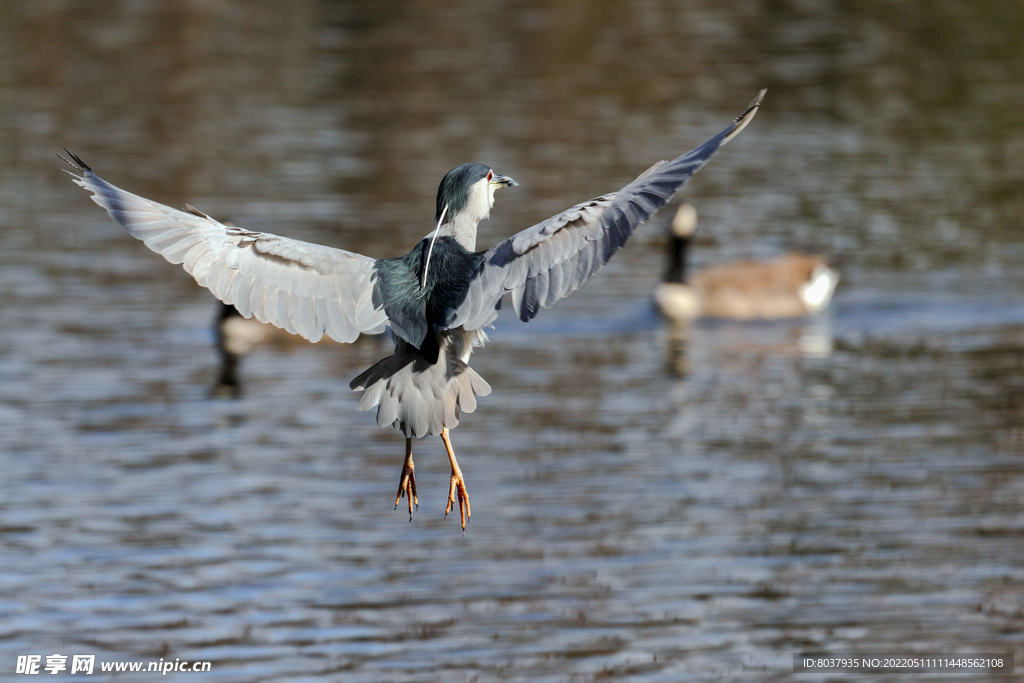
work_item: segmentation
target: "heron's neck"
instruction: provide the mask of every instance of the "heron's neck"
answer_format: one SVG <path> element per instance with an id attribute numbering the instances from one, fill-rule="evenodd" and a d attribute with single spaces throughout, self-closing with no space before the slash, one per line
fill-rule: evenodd
<path id="1" fill-rule="evenodd" d="M 467 211 L 446 222 L 440 226 L 438 236 L 451 236 L 464 248 L 468 251 L 472 252 L 476 250 L 477 226 L 482 217 L 473 217 Z"/>
<path id="2" fill-rule="evenodd" d="M 670 239 L 668 265 L 664 278 L 665 282 L 684 284 L 686 281 L 686 266 L 688 246 L 691 238 L 671 235 Z"/>

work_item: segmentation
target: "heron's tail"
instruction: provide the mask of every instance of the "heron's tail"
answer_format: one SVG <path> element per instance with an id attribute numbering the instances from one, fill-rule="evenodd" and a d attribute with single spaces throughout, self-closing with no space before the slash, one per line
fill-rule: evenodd
<path id="1" fill-rule="evenodd" d="M 476 409 L 476 396 L 487 396 L 491 390 L 489 384 L 459 357 L 465 356 L 462 335 L 451 335 L 441 346 L 436 363 L 430 363 L 416 348 L 398 338 L 394 354 L 377 362 L 350 383 L 351 389 L 364 392 L 357 407 L 363 412 L 377 406 L 377 422 L 382 427 L 390 425 L 403 432 L 404 436 L 417 438 L 429 435 L 439 435 L 443 428 L 455 428 L 462 412 L 470 413 Z"/>

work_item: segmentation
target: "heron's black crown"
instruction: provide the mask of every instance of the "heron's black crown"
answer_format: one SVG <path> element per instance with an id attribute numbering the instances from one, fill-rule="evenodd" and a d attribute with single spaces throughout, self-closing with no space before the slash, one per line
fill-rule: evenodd
<path id="1" fill-rule="evenodd" d="M 477 163 L 465 163 L 451 169 L 443 178 L 438 189 L 435 215 L 434 220 L 436 224 L 440 220 L 446 204 L 448 208 L 445 217 L 449 220 L 461 213 L 467 205 L 471 186 L 488 175 L 491 169 L 485 165 Z"/>

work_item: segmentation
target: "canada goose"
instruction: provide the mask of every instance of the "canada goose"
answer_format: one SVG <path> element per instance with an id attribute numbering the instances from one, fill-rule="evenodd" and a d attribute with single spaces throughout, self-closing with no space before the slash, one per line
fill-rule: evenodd
<path id="1" fill-rule="evenodd" d="M 243 392 L 243 382 L 239 371 L 242 359 L 260 346 L 268 346 L 280 349 L 305 346 L 308 342 L 303 338 L 268 323 L 261 323 L 255 318 L 244 318 L 235 306 L 218 302 L 214 322 L 215 345 L 220 359 L 220 365 L 217 380 L 210 392 L 212 398 L 240 398 Z M 353 343 L 364 344 L 379 344 L 388 337 L 386 332 L 379 335 L 365 334 Z M 338 344 L 331 338 L 327 335 L 318 343 L 330 345 Z"/>
<path id="2" fill-rule="evenodd" d="M 254 318 L 243 318 L 234 306 L 219 303 L 214 328 L 217 349 L 221 363 L 217 381 L 211 392 L 212 396 L 222 396 L 237 398 L 241 395 L 242 387 L 238 372 L 241 359 L 252 351 L 255 346 L 263 342 L 270 336 L 276 336 L 281 330 L 260 322 Z"/>
<path id="3" fill-rule="evenodd" d="M 828 306 L 838 280 L 838 275 L 821 257 L 797 253 L 789 253 L 770 261 L 740 261 L 715 265 L 687 277 L 687 251 L 696 227 L 697 213 L 692 205 L 684 203 L 678 210 L 671 224 L 668 254 L 668 267 L 664 279 L 655 290 L 655 301 L 662 313 L 670 319 L 687 320 L 702 317 L 714 317 L 740 320 L 792 318 L 818 313 Z"/>

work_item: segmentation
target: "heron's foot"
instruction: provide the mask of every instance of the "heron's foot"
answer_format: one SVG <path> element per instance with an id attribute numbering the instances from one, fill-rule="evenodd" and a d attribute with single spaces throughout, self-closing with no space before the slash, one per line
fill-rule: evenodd
<path id="1" fill-rule="evenodd" d="M 445 512 L 445 518 L 453 510 L 457 500 L 460 513 L 461 525 L 464 533 L 467 519 L 471 516 L 469 498 L 462 473 L 456 466 L 452 470 L 448 500 Z"/>
<path id="2" fill-rule="evenodd" d="M 407 444 L 407 453 L 400 478 L 400 482 L 398 490 L 396 494 L 395 509 L 397 509 L 400 499 L 405 496 L 408 502 L 408 509 L 411 523 L 414 510 L 418 510 L 418 498 L 416 492 L 416 487 L 413 462 L 411 450 L 411 440 Z"/>
<path id="3" fill-rule="evenodd" d="M 445 519 L 453 508 L 457 497 L 460 513 L 462 529 L 464 534 L 467 519 L 471 516 L 468 494 L 462 473 L 453 450 L 449 434 L 449 430 L 446 426 L 442 430 L 440 435 L 444 443 L 449 457 L 452 470 L 448 500 L 445 510 Z"/>

